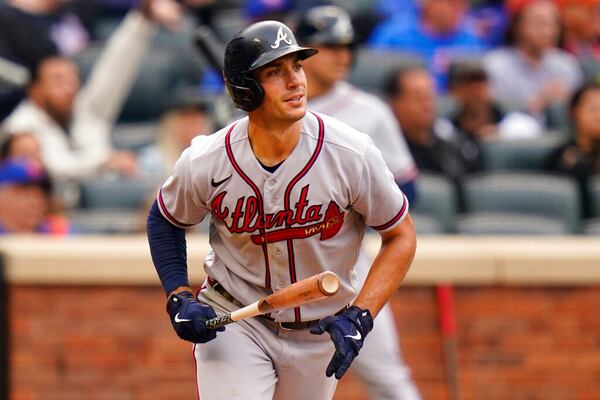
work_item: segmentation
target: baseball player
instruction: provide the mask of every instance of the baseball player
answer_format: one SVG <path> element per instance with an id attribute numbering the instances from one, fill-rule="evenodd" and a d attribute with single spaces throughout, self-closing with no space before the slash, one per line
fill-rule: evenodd
<path id="1" fill-rule="evenodd" d="M 198 136 L 182 154 L 169 178 L 163 184 L 148 216 L 147 230 L 153 261 L 167 295 L 167 311 L 178 337 L 194 343 L 198 387 L 202 399 L 287 399 L 331 399 L 338 381 L 356 357 L 373 326 L 373 319 L 398 287 L 411 262 L 416 246 L 414 227 L 408 212 L 408 203 L 370 137 L 333 118 L 306 110 L 307 85 L 302 63 L 317 50 L 299 46 L 292 31 L 281 22 L 267 21 L 251 25 L 233 38 L 225 49 L 224 78 L 235 105 L 249 114 L 210 136 Z M 340 276 L 340 290 L 336 295 L 319 302 L 244 320 L 215 331 L 206 327 L 205 320 L 252 303 L 280 288 L 328 269 Z M 208 278 L 195 297 L 187 279 L 185 228 L 198 223 L 210 214 L 210 251 L 203 264 Z M 383 243 L 359 292 L 356 271 L 365 260 L 360 244 L 368 225 L 380 233 Z"/>
<path id="2" fill-rule="evenodd" d="M 346 11 L 336 6 L 318 6 L 309 9 L 301 14 L 296 24 L 295 32 L 301 44 L 316 48 L 320 52 L 303 64 L 309 86 L 308 97 L 308 105 L 310 109 L 332 116 L 346 123 L 357 130 L 368 134 L 381 152 L 397 183 L 410 201 L 414 191 L 417 169 L 395 117 L 385 103 L 375 96 L 365 92 L 344 81 L 350 70 L 352 62 L 354 39 L 354 32 L 350 17 Z M 397 330 L 389 306 L 385 306 L 379 313 L 375 327 L 356 361 L 353 369 L 367 386 L 371 398 L 381 400 L 420 400 L 417 388 L 411 378 L 409 368 L 403 362 L 398 344 Z M 361 263 L 357 271 L 361 282 L 365 280 L 368 273 L 368 263 Z"/>

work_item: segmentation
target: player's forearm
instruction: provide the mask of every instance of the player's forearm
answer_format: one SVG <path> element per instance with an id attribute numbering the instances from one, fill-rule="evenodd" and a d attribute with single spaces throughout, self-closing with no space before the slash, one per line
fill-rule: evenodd
<path id="1" fill-rule="evenodd" d="M 410 215 L 407 215 L 400 225 L 391 231 L 382 235 L 382 244 L 370 270 L 364 285 L 353 304 L 363 309 L 369 309 L 374 318 L 381 309 L 397 289 L 409 268 L 414 256 L 416 248 L 416 236 Z"/>
<path id="2" fill-rule="evenodd" d="M 147 233 L 152 259 L 166 293 L 169 294 L 182 288 L 189 287 L 187 269 L 187 256 L 185 234 L 184 230 L 169 223 L 161 214 L 155 201 L 150 211 L 147 222 Z"/>

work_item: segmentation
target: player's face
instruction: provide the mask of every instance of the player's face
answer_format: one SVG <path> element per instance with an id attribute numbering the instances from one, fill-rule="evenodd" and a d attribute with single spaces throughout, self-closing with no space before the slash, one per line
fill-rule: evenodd
<path id="1" fill-rule="evenodd" d="M 264 91 L 264 98 L 259 108 L 252 113 L 261 114 L 270 119 L 290 122 L 294 122 L 304 117 L 306 110 L 306 101 L 307 83 L 302 64 L 297 54 L 292 54 L 280 58 L 268 64 L 258 71 L 258 79 Z"/>
<path id="2" fill-rule="evenodd" d="M 317 84 L 325 86 L 330 86 L 334 84 L 338 81 L 346 79 L 350 71 L 352 60 L 352 54 L 350 46 L 340 45 L 334 46 L 317 46 L 318 53 L 304 62 L 304 67 L 310 81 L 317 80 Z"/>

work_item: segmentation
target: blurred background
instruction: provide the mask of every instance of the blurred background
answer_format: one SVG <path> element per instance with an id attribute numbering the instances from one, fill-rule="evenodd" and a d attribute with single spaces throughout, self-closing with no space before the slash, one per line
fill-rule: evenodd
<path id="1" fill-rule="evenodd" d="M 600 0 L 341 0 L 337 1 L 261 0 L 0 0 L 0 250 L 1 254 L 0 399 L 167 399 L 196 397 L 190 349 L 173 335 L 166 317 L 162 292 L 152 267 L 144 235 L 147 210 L 178 157 L 196 134 L 209 134 L 242 116 L 229 101 L 219 70 L 225 43 L 251 22 L 272 18 L 293 24 L 299 14 L 316 5 L 334 4 L 348 11 L 355 29 L 347 81 L 384 102 L 398 123 L 417 167 L 411 212 L 421 239 L 416 260 L 405 285 L 392 300 L 403 355 L 423 399 L 600 399 L 600 289 Z M 336 399 L 368 399 L 367 394 L 352 373 L 340 383 Z M 190 248 L 197 276 L 195 283 L 201 282 L 202 244 Z M 209 229 L 207 221 L 190 231 L 194 243 L 202 243 Z"/>

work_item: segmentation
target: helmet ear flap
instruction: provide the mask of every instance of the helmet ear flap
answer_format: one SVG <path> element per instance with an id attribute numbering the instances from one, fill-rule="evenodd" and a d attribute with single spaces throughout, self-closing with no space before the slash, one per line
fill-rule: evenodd
<path id="1" fill-rule="evenodd" d="M 243 74 L 239 74 L 225 79 L 228 91 L 234 103 L 241 109 L 247 112 L 253 111 L 260 106 L 264 96 L 264 90 L 256 80 Z"/>

